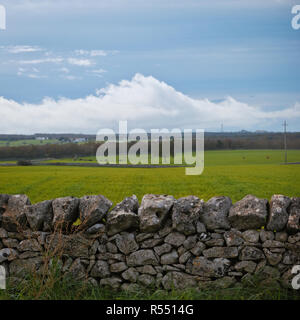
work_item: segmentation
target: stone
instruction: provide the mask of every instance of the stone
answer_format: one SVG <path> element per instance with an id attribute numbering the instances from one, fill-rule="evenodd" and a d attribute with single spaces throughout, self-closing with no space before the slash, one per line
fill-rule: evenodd
<path id="1" fill-rule="evenodd" d="M 205 257 L 200 256 L 192 260 L 192 264 L 188 265 L 187 267 L 187 271 L 194 275 L 198 275 L 204 277 L 219 277 L 224 276 L 228 269 L 230 265 L 230 261 L 226 259 L 222 258 L 215 259 L 212 261 L 208 259 Z"/>
<path id="2" fill-rule="evenodd" d="M 265 248 L 263 250 L 269 264 L 273 266 L 277 265 L 282 259 L 282 254 L 276 253 L 274 253 Z"/>
<path id="3" fill-rule="evenodd" d="M 184 235 L 189 235 L 193 234 L 197 232 L 197 223 L 199 220 L 200 215 L 203 211 L 204 201 L 199 199 L 198 197 L 193 196 L 184 197 L 176 200 L 173 206 L 172 213 L 173 228 L 179 232 L 186 234 Z"/>
<path id="4" fill-rule="evenodd" d="M 197 286 L 197 282 L 196 277 L 181 272 L 171 271 L 173 272 L 169 272 L 162 278 L 161 282 L 165 290 L 170 290 L 174 289 L 181 290 L 188 288 L 195 287 Z"/>
<path id="5" fill-rule="evenodd" d="M 238 249 L 235 247 L 213 247 L 203 251 L 203 256 L 207 258 L 234 258 L 238 256 Z"/>
<path id="6" fill-rule="evenodd" d="M 11 248 L 4 248 L 0 250 L 0 263 L 2 263 L 6 261 L 11 261 L 17 258 L 18 254 L 19 253 L 15 250 Z"/>
<path id="7" fill-rule="evenodd" d="M 165 243 L 160 246 L 154 247 L 154 250 L 157 255 L 160 256 L 165 253 L 169 253 L 171 251 L 172 247 L 170 244 Z"/>
<path id="8" fill-rule="evenodd" d="M 110 267 L 110 272 L 114 273 L 118 273 L 122 272 L 127 269 L 128 269 L 127 265 L 123 262 L 119 262 L 117 263 L 111 264 Z"/>
<path id="9" fill-rule="evenodd" d="M 136 235 L 136 240 L 138 243 L 143 242 L 143 241 L 154 237 L 154 233 L 140 233 Z"/>
<path id="10" fill-rule="evenodd" d="M 234 277 L 226 276 L 215 280 L 210 283 L 210 287 L 217 289 L 226 289 L 232 287 L 236 282 L 235 278 Z"/>
<path id="11" fill-rule="evenodd" d="M 210 247 L 219 246 L 223 246 L 224 244 L 224 240 L 222 239 L 211 239 L 207 241 L 206 240 L 205 244 Z"/>
<path id="12" fill-rule="evenodd" d="M 22 252 L 25 251 L 35 251 L 33 252 L 39 251 L 37 252 L 42 251 L 42 248 L 36 239 L 27 239 L 29 240 L 24 240 L 20 242 L 17 248 L 19 252 L 20 251 Z"/>
<path id="13" fill-rule="evenodd" d="M 197 234 L 206 233 L 207 231 L 204 223 L 203 223 L 199 221 L 198 220 L 196 227 Z"/>
<path id="14" fill-rule="evenodd" d="M 143 274 L 145 274 L 156 275 L 157 273 L 157 272 L 153 267 L 152 265 L 144 265 L 146 266 L 138 267 L 136 269 L 137 271 Z"/>
<path id="15" fill-rule="evenodd" d="M 36 258 L 23 259 L 25 260 L 17 259 L 12 261 L 9 266 L 9 272 L 10 276 L 26 277 L 29 273 L 31 273 L 38 272 L 43 262 L 43 258 L 41 257 L 34 257 Z"/>
<path id="16" fill-rule="evenodd" d="M 92 226 L 98 223 L 101 223 L 103 218 L 104 218 L 111 207 L 112 206 L 112 202 L 102 195 L 94 195 L 92 196 L 85 196 L 80 198 L 79 209 L 79 215 L 81 222 L 79 229 L 87 229 Z"/>
<path id="17" fill-rule="evenodd" d="M 188 250 L 187 252 L 186 252 L 179 257 L 179 262 L 180 264 L 184 264 L 189 260 L 192 255 Z"/>
<path id="18" fill-rule="evenodd" d="M 297 257 L 293 252 L 289 251 L 288 251 L 284 253 L 283 257 L 282 262 L 287 265 L 295 265 L 297 262 Z M 298 258 L 299 260 L 299 257 Z"/>
<path id="19" fill-rule="evenodd" d="M 18 258 L 21 259 L 26 259 L 35 257 L 40 256 L 40 252 L 36 252 L 26 251 L 22 253 L 21 253 Z"/>
<path id="20" fill-rule="evenodd" d="M 146 287 L 149 287 L 154 286 L 156 278 L 148 274 L 143 274 L 138 277 L 138 283 Z"/>
<path id="21" fill-rule="evenodd" d="M 265 278 L 267 278 L 278 279 L 280 276 L 280 272 L 275 268 L 270 266 L 266 266 L 261 270 L 260 274 Z"/>
<path id="22" fill-rule="evenodd" d="M 108 263 L 106 261 L 98 260 L 93 267 L 90 275 L 94 278 L 106 278 L 110 276 L 110 272 Z"/>
<path id="23" fill-rule="evenodd" d="M 263 252 L 259 249 L 255 247 L 247 246 L 246 247 L 242 249 L 239 258 L 241 260 L 259 260 L 264 258 L 264 256 Z"/>
<path id="24" fill-rule="evenodd" d="M 80 280 L 84 279 L 87 275 L 86 276 L 86 271 L 84 265 L 82 263 L 80 258 L 77 258 L 72 264 L 68 270 L 71 275 L 77 280 L 77 279 Z"/>
<path id="25" fill-rule="evenodd" d="M 140 219 L 140 230 L 143 232 L 155 232 L 160 229 L 170 213 L 172 208 L 175 201 L 174 197 L 166 195 L 160 195 L 148 194 L 143 197 L 141 205 L 138 211 L 138 215 Z"/>
<path id="26" fill-rule="evenodd" d="M 99 245 L 99 241 L 97 240 L 95 240 L 91 246 L 89 250 L 89 255 L 92 256 L 93 256 L 97 253 Z"/>
<path id="27" fill-rule="evenodd" d="M 65 197 L 63 198 L 58 198 L 54 200 L 53 200 L 52 204 L 53 210 L 53 225 L 56 227 L 60 228 L 65 229 L 69 228 L 78 217 L 78 215 L 79 199 L 74 197 Z"/>
<path id="28" fill-rule="evenodd" d="M 126 230 L 133 230 L 138 228 L 139 224 L 139 218 L 137 214 L 133 212 L 129 212 L 122 210 L 120 211 L 112 211 L 108 213 L 107 218 L 106 226 L 108 235 L 111 236 Z"/>
<path id="29" fill-rule="evenodd" d="M 2 227 L 8 231 L 15 232 L 19 230 L 23 230 L 26 226 L 27 222 L 25 211 L 25 206 L 29 205 L 31 204 L 29 198 L 25 195 L 13 195 L 8 197 L 7 203 L 5 206 L 5 210 L 2 214 Z"/>
<path id="30" fill-rule="evenodd" d="M 100 223 L 98 223 L 94 225 L 88 228 L 85 232 L 87 235 L 90 235 L 105 233 L 106 229 L 105 225 Z"/>
<path id="31" fill-rule="evenodd" d="M 8 233 L 4 228 L 0 228 L 0 237 L 1 239 L 8 238 Z"/>
<path id="32" fill-rule="evenodd" d="M 228 197 L 223 196 L 219 197 L 214 197 L 212 198 L 204 204 L 204 209 L 203 213 L 200 218 L 201 222 L 203 222 L 208 230 L 212 230 L 220 228 L 221 229 L 228 229 L 230 228 L 230 224 L 228 220 L 228 217 L 229 211 L 232 205 L 231 199 Z"/>
<path id="33" fill-rule="evenodd" d="M 139 272 L 134 268 L 132 267 L 128 269 L 122 273 L 122 278 L 126 280 L 134 283 L 138 281 L 137 280 L 139 275 Z"/>
<path id="34" fill-rule="evenodd" d="M 118 248 L 123 254 L 127 255 L 137 250 L 138 250 L 139 247 L 136 241 L 135 242 L 135 237 L 133 233 L 125 233 L 121 234 L 118 234 L 116 238 L 116 244 Z"/>
<path id="35" fill-rule="evenodd" d="M 172 232 L 166 237 L 164 241 L 169 244 L 175 247 L 178 247 L 183 244 L 186 239 L 186 237 L 182 234 L 178 232 Z"/>
<path id="36" fill-rule="evenodd" d="M 270 212 L 268 221 L 267 225 L 267 229 L 271 231 L 280 231 L 284 229 L 287 223 L 289 215 L 288 214 L 287 209 L 291 203 L 291 199 L 285 196 L 281 195 L 273 195 L 270 202 Z"/>
<path id="37" fill-rule="evenodd" d="M 130 266 L 134 266 L 151 265 L 155 265 L 153 266 L 159 265 L 157 258 L 154 253 L 153 250 L 149 249 L 144 249 L 132 253 L 128 256 L 127 257 L 127 265 Z"/>
<path id="38" fill-rule="evenodd" d="M 103 287 L 107 287 L 112 289 L 115 290 L 119 289 L 122 283 L 122 279 L 121 279 L 117 277 L 112 277 L 110 278 L 101 279 L 100 282 L 100 286 Z"/>
<path id="39" fill-rule="evenodd" d="M 243 232 L 243 236 L 244 240 L 248 242 L 255 243 L 259 242 L 259 235 L 260 235 L 258 231 L 254 230 L 247 230 Z"/>
<path id="40" fill-rule="evenodd" d="M 139 202 L 137 196 L 135 195 L 133 195 L 130 197 L 125 198 L 122 202 L 118 203 L 112 210 L 112 212 L 116 211 L 117 212 L 119 211 L 132 212 L 136 214 L 138 213 L 139 206 Z"/>
<path id="41" fill-rule="evenodd" d="M 240 261 L 234 266 L 235 270 L 240 271 L 244 271 L 248 273 L 254 273 L 254 272 L 256 269 L 257 264 L 253 261 Z"/>
<path id="42" fill-rule="evenodd" d="M 264 248 L 284 248 L 285 246 L 283 242 L 281 242 L 274 240 L 268 240 L 264 242 L 263 245 Z"/>
<path id="43" fill-rule="evenodd" d="M 47 200 L 33 205 L 29 205 L 25 207 L 25 213 L 26 217 L 31 229 L 34 231 L 51 231 L 52 227 L 53 215 L 52 205 L 52 201 Z"/>
<path id="44" fill-rule="evenodd" d="M 237 230 L 231 229 L 231 230 L 224 233 L 224 238 L 226 242 L 226 245 L 230 247 L 233 246 L 239 246 L 243 244 L 244 243 L 244 239 L 242 238 L 242 234 L 241 232 Z"/>
<path id="45" fill-rule="evenodd" d="M 19 244 L 19 241 L 17 239 L 13 239 L 7 238 L 6 239 L 2 239 L 2 242 L 5 247 L 10 248 L 17 248 Z"/>
<path id="46" fill-rule="evenodd" d="M 116 245 L 110 242 L 109 242 L 106 244 L 106 248 L 108 252 L 113 253 L 118 253 L 118 249 Z"/>
<path id="47" fill-rule="evenodd" d="M 268 231 L 262 230 L 260 232 L 260 239 L 263 243 L 264 242 L 268 240 L 274 240 L 274 233 L 272 231 Z"/>
<path id="48" fill-rule="evenodd" d="M 190 250 L 190 251 L 193 255 L 198 256 L 203 252 L 204 249 L 205 251 L 206 245 L 202 242 L 200 241 L 196 243 L 195 247 Z"/>
<path id="49" fill-rule="evenodd" d="M 299 233 L 292 235 L 288 237 L 288 242 L 292 244 L 296 243 L 300 241 L 300 231 Z"/>
<path id="50" fill-rule="evenodd" d="M 197 235 L 195 235 L 191 236 L 187 237 L 187 238 L 183 243 L 184 248 L 188 250 L 192 249 L 196 244 L 197 242 Z"/>
<path id="51" fill-rule="evenodd" d="M 72 257 L 89 258 L 89 249 L 93 242 L 93 241 L 86 239 L 82 235 L 78 234 L 64 235 L 65 234 L 54 233 L 46 237 L 46 243 L 45 248 L 56 254 L 63 254 L 68 255 Z"/>
<path id="52" fill-rule="evenodd" d="M 287 241 L 288 235 L 286 232 L 276 232 L 275 235 L 275 239 L 276 241 L 285 242 Z"/>
<path id="53" fill-rule="evenodd" d="M 289 212 L 289 216 L 287 224 L 287 229 L 288 233 L 292 234 L 296 233 L 300 231 L 300 197 L 293 197 L 295 198 L 291 198 L 291 204 L 288 211 Z"/>
<path id="54" fill-rule="evenodd" d="M 230 209 L 229 216 L 229 220 L 232 226 L 233 227 L 239 230 L 255 229 L 259 229 L 266 224 L 267 216 L 268 213 L 267 210 L 268 201 L 265 199 L 260 199 L 252 195 L 248 195 L 241 200 L 235 203 Z"/>
<path id="55" fill-rule="evenodd" d="M 163 264 L 176 264 L 178 261 L 179 256 L 178 255 L 177 251 L 173 250 L 171 251 L 173 252 L 167 253 L 162 255 L 160 259 L 161 263 L 161 264 L 165 265 Z"/>
<path id="56" fill-rule="evenodd" d="M 143 249 L 156 247 L 158 245 L 162 244 L 164 240 L 159 238 L 157 239 L 148 239 L 142 242 L 140 246 L 142 247 L 140 248 L 144 248 Z"/>

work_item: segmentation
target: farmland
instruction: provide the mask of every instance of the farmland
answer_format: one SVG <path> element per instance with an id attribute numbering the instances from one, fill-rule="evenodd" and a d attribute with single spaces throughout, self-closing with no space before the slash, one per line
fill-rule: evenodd
<path id="1" fill-rule="evenodd" d="M 145 193 L 170 194 L 177 198 L 189 195 L 195 195 L 205 200 L 218 195 L 227 195 L 235 202 L 247 194 L 253 194 L 259 197 L 270 198 L 272 194 L 284 194 L 290 196 L 300 196 L 300 165 L 282 165 L 284 155 L 281 150 L 236 150 L 234 151 L 205 151 L 205 168 L 203 174 L 199 176 L 186 176 L 184 168 L 157 168 L 153 169 L 137 168 L 93 168 L 46 166 L 20 167 L 0 167 L 0 193 L 6 193 L 11 194 L 24 193 L 28 195 L 33 203 L 48 199 L 72 195 L 78 197 L 88 194 L 103 194 L 115 203 L 121 201 L 124 197 L 136 194 L 140 200 Z M 300 162 L 300 150 L 289 150 L 288 155 L 289 162 Z M 70 161 L 70 159 L 63 159 L 62 161 Z M 91 156 L 90 160 L 95 161 Z"/>

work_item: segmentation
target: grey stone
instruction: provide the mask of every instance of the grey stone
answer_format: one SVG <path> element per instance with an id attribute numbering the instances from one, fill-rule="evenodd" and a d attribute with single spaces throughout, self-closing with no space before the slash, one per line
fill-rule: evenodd
<path id="1" fill-rule="evenodd" d="M 4 228 L 0 228 L 0 238 L 2 238 L 3 239 L 8 237 L 8 233 L 7 232 Z"/>
<path id="2" fill-rule="evenodd" d="M 274 240 L 268 240 L 264 242 L 263 245 L 264 248 L 284 248 L 285 246 L 283 242 L 281 242 Z"/>
<path id="3" fill-rule="evenodd" d="M 114 290 L 119 289 L 122 283 L 122 279 L 121 279 L 117 277 L 112 277 L 110 278 L 101 279 L 100 282 L 100 286 L 102 287 L 106 287 L 110 288 Z"/>
<path id="4" fill-rule="evenodd" d="M 33 205 L 26 206 L 25 209 L 25 213 L 29 224 L 31 229 L 34 231 L 50 231 L 52 228 L 53 214 L 52 205 L 52 201 L 47 200 Z"/>
<path id="5" fill-rule="evenodd" d="M 211 239 L 207 241 L 206 240 L 205 244 L 210 247 L 219 246 L 223 246 L 224 244 L 224 240 L 222 239 Z"/>
<path id="6" fill-rule="evenodd" d="M 291 204 L 289 208 L 289 216 L 287 224 L 287 230 L 291 235 L 300 231 L 300 197 L 293 197 L 295 198 L 291 198 Z"/>
<path id="7" fill-rule="evenodd" d="M 181 264 L 185 264 L 189 259 L 192 255 L 188 250 L 187 252 L 186 252 L 179 257 L 179 263 Z"/>
<path id="8" fill-rule="evenodd" d="M 288 235 L 286 232 L 276 232 L 275 237 L 275 239 L 276 241 L 285 242 L 287 241 Z"/>
<path id="9" fill-rule="evenodd" d="M 106 244 L 106 248 L 108 252 L 113 253 L 118 253 L 118 249 L 116 245 L 110 242 L 109 242 Z"/>
<path id="10" fill-rule="evenodd" d="M 205 244 L 199 241 L 199 242 L 196 243 L 195 247 L 190 250 L 192 254 L 196 255 L 194 256 L 199 256 L 203 251 L 204 249 L 205 251 L 206 246 Z"/>
<path id="11" fill-rule="evenodd" d="M 95 278 L 106 278 L 110 276 L 110 272 L 108 263 L 106 261 L 98 260 L 95 264 L 91 271 L 91 276 Z"/>
<path id="12" fill-rule="evenodd" d="M 156 275 L 157 273 L 157 272 L 153 267 L 152 265 L 144 265 L 146 266 L 138 267 L 136 269 L 137 271 L 143 274 L 145 274 Z"/>
<path id="13" fill-rule="evenodd" d="M 244 240 L 248 242 L 255 243 L 259 242 L 259 232 L 255 230 L 248 230 L 243 232 L 243 236 Z"/>
<path id="14" fill-rule="evenodd" d="M 203 253 L 204 257 L 211 258 L 234 258 L 238 256 L 238 249 L 235 247 L 215 247 L 204 250 Z"/>
<path id="15" fill-rule="evenodd" d="M 53 200 L 52 204 L 53 210 L 53 225 L 62 229 L 69 228 L 78 217 L 78 212 L 79 200 L 78 198 L 70 197 L 66 197 L 62 198 L 58 198 L 54 200 Z"/>
<path id="16" fill-rule="evenodd" d="M 111 207 L 112 206 L 112 202 L 102 195 L 93 195 L 91 196 L 85 196 L 80 198 L 79 209 L 79 215 L 81 222 L 79 229 L 87 229 L 92 226 L 98 223 L 101 223 L 102 219 L 104 218 Z"/>
<path id="17" fill-rule="evenodd" d="M 201 256 L 202 257 L 197 257 L 193 259 L 192 264 L 187 266 L 187 270 L 194 275 L 198 275 L 204 277 L 220 277 L 225 275 L 230 265 L 230 261 L 226 259 L 222 258 L 217 258 L 212 261 L 206 258 Z"/>
<path id="18" fill-rule="evenodd" d="M 278 253 L 274 253 L 265 248 L 263 250 L 269 264 L 273 266 L 277 265 L 282 259 L 282 254 Z"/>
<path id="19" fill-rule="evenodd" d="M 6 261 L 11 261 L 17 258 L 18 254 L 19 253 L 15 250 L 11 248 L 4 248 L 0 250 L 0 263 L 2 263 Z"/>
<path id="20" fill-rule="evenodd" d="M 138 281 L 137 280 L 139 275 L 139 272 L 134 268 L 132 267 L 128 269 L 122 273 L 122 277 L 126 280 L 134 283 Z"/>
<path id="21" fill-rule="evenodd" d="M 151 249 L 143 249 L 145 250 L 140 250 L 132 253 L 128 256 L 127 257 L 127 265 L 130 266 L 134 266 L 151 265 L 155 265 L 153 266 L 159 265 L 158 261 L 154 253 Z"/>
<path id="22" fill-rule="evenodd" d="M 195 235 L 191 236 L 187 237 L 187 238 L 183 243 L 184 248 L 188 250 L 192 249 L 196 244 L 197 242 L 197 235 Z"/>
<path id="23" fill-rule="evenodd" d="M 133 233 L 123 233 L 122 235 L 118 234 L 116 238 L 116 244 L 119 250 L 126 255 L 127 255 L 137 250 L 138 250 L 139 247 L 135 240 L 135 237 Z"/>
<path id="24" fill-rule="evenodd" d="M 203 211 L 204 201 L 199 199 L 198 197 L 193 196 L 184 197 L 179 199 L 175 202 L 173 206 L 172 213 L 173 229 L 175 229 L 179 232 L 186 234 L 184 235 L 189 235 L 193 234 L 197 232 L 197 223 L 199 220 L 200 215 Z"/>
<path id="25" fill-rule="evenodd" d="M 80 258 L 77 258 L 72 264 L 69 269 L 69 273 L 76 279 L 81 280 L 87 277 L 86 272 L 84 265 L 82 263 Z"/>
<path id="26" fill-rule="evenodd" d="M 175 200 L 173 196 L 148 194 L 143 197 L 141 205 L 138 211 L 138 215 L 140 219 L 140 230 L 143 232 L 155 232 L 159 230 L 164 222 L 168 217 L 170 213 Z"/>
<path id="27" fill-rule="evenodd" d="M 265 199 L 260 199 L 252 195 L 248 195 L 241 200 L 235 203 L 230 209 L 229 216 L 229 220 L 232 226 L 233 227 L 240 230 L 256 229 L 260 228 L 266 224 L 267 216 L 267 209 L 268 201 Z"/>
<path id="28" fill-rule="evenodd" d="M 172 252 L 168 253 L 162 255 L 160 259 L 161 263 L 161 264 L 165 265 L 163 264 L 174 264 L 178 262 L 178 256 L 179 258 L 177 251 L 173 250 Z"/>
<path id="29" fill-rule="evenodd" d="M 123 262 L 120 262 L 112 264 L 110 266 L 110 272 L 114 273 L 118 273 L 122 272 L 128 268 L 126 264 Z"/>
<path id="30" fill-rule="evenodd" d="M 42 257 L 34 257 L 36 258 L 23 259 L 25 260 L 17 259 L 12 261 L 9 266 L 9 273 L 11 276 L 15 276 L 24 277 L 28 275 L 30 273 L 38 272 L 43 262 L 43 261 Z"/>
<path id="31" fill-rule="evenodd" d="M 156 278 L 148 274 L 143 274 L 138 277 L 138 283 L 142 284 L 143 286 L 148 287 L 154 286 Z"/>
<path id="32" fill-rule="evenodd" d="M 221 196 L 223 197 L 214 197 L 212 198 L 204 204 L 204 211 L 200 218 L 201 220 L 205 225 L 207 229 L 212 230 L 220 228 L 221 229 L 228 229 L 230 228 L 230 224 L 228 220 L 228 216 L 230 208 L 232 204 L 231 199 L 228 197 Z"/>
<path id="33" fill-rule="evenodd" d="M 165 243 L 171 244 L 173 246 L 178 247 L 183 244 L 186 238 L 184 235 L 178 232 L 171 232 L 165 239 Z"/>
<path id="34" fill-rule="evenodd" d="M 240 261 L 234 266 L 235 270 L 240 271 L 244 271 L 248 273 L 254 273 L 254 272 L 256 269 L 257 264 L 253 261 Z"/>
<path id="35" fill-rule="evenodd" d="M 262 230 L 260 232 L 260 238 L 262 242 L 264 242 L 268 240 L 274 240 L 274 233 L 272 231 L 268 231 Z"/>
<path id="36" fill-rule="evenodd" d="M 5 247 L 10 248 L 17 248 L 19 244 L 19 241 L 17 239 L 13 239 L 7 238 L 6 239 L 2 239 L 2 242 Z"/>
<path id="37" fill-rule="evenodd" d="M 197 282 L 196 277 L 181 272 L 171 271 L 173 272 L 168 272 L 162 279 L 161 281 L 163 286 L 165 290 L 177 289 L 182 290 L 186 288 L 196 287 L 197 286 Z"/>
<path id="38" fill-rule="evenodd" d="M 285 196 L 281 195 L 273 195 L 270 202 L 270 212 L 268 221 L 267 225 L 267 229 L 271 231 L 280 231 L 284 229 L 287 223 L 289 215 L 288 214 L 287 209 L 291 203 L 291 199 Z"/>
<path id="39" fill-rule="evenodd" d="M 167 253 L 171 251 L 172 247 L 170 244 L 165 243 L 160 246 L 155 247 L 154 250 L 157 255 L 160 256 L 165 253 Z"/>
<path id="40" fill-rule="evenodd" d="M 137 195 L 133 195 L 130 197 L 125 198 L 122 202 L 118 203 L 112 210 L 112 212 L 116 211 L 117 212 L 119 211 L 132 212 L 136 214 L 138 213 L 139 204 L 138 199 L 136 196 Z"/>
<path id="41" fill-rule="evenodd" d="M 244 239 L 242 238 L 242 234 L 240 231 L 231 229 L 233 230 L 228 231 L 224 233 L 224 237 L 227 246 L 239 246 L 243 244 L 244 243 Z"/>
<path id="42" fill-rule="evenodd" d="M 27 222 L 25 211 L 25 206 L 29 205 L 31 204 L 29 198 L 25 195 L 11 195 L 13 196 L 9 196 L 7 203 L 5 206 L 5 210 L 2 214 L 2 226 L 8 231 L 15 232 L 19 230 L 23 230 L 26 226 Z"/>
<path id="43" fill-rule="evenodd" d="M 263 252 L 259 249 L 255 247 L 247 246 L 244 248 L 243 248 L 240 254 L 239 259 L 242 260 L 259 260 L 264 258 L 264 256 Z"/>
<path id="44" fill-rule="evenodd" d="M 85 232 L 86 234 L 91 235 L 102 233 L 104 233 L 106 229 L 105 225 L 103 224 L 97 223 L 99 224 L 96 224 L 88 228 Z"/>
<path id="45" fill-rule="evenodd" d="M 107 225 L 107 232 L 109 236 L 111 236 L 126 230 L 130 230 L 137 229 L 139 225 L 139 218 L 137 214 L 133 212 L 129 212 L 122 210 L 118 211 L 112 211 L 108 213 L 107 218 L 106 227 Z"/>
<path id="46" fill-rule="evenodd" d="M 152 248 L 163 243 L 164 240 L 159 238 L 157 239 L 148 239 L 142 242 L 141 244 L 141 248 L 145 249 L 148 248 Z"/>
<path id="47" fill-rule="evenodd" d="M 29 240 L 24 240 L 20 242 L 17 248 L 19 252 L 20 251 L 22 252 L 25 251 L 42 251 L 42 248 L 36 239 L 27 239 Z"/>

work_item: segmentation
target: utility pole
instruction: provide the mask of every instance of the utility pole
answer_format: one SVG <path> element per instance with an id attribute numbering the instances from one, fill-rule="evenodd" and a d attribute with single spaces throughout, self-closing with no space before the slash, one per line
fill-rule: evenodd
<path id="1" fill-rule="evenodd" d="M 284 141 L 285 157 L 285 164 L 287 164 L 287 143 L 286 130 L 287 124 L 286 119 L 283 124 L 284 130 Z"/>

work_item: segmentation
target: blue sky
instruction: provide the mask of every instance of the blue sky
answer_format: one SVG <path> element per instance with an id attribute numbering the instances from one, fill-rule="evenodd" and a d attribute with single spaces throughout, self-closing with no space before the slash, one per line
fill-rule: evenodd
<path id="1" fill-rule="evenodd" d="M 283 120 L 288 120 L 290 131 L 300 131 L 300 30 L 295 30 L 291 27 L 293 0 L 248 0 L 212 0 L 208 1 L 194 0 L 179 1 L 153 0 L 144 1 L 132 0 L 75 0 L 71 1 L 63 0 L 0 0 L 7 10 L 7 29 L 0 32 L 0 98 L 1 133 L 66 132 L 71 131 L 93 133 L 104 126 L 114 126 L 117 120 L 128 119 L 133 127 L 140 125 L 147 129 L 151 127 L 200 127 L 210 131 L 219 129 L 222 121 L 225 130 L 260 129 L 279 131 Z M 62 117 L 66 117 L 71 121 L 63 122 Z"/>

